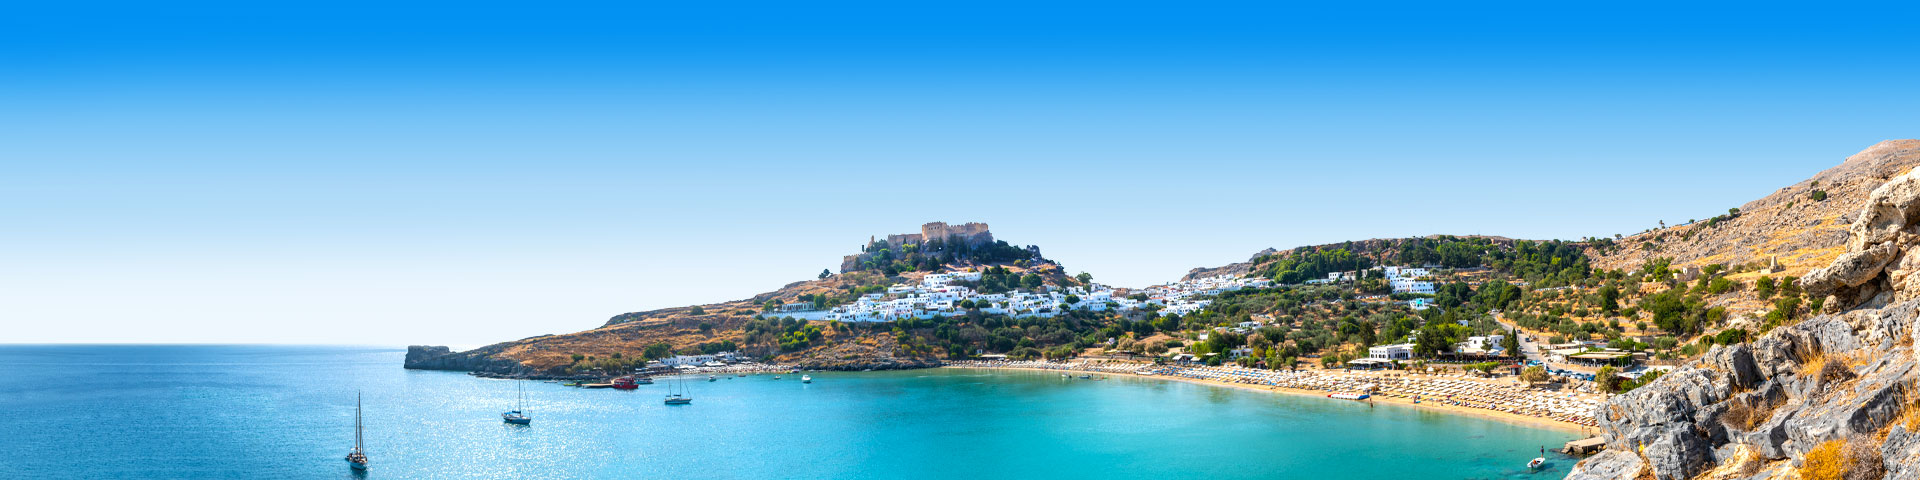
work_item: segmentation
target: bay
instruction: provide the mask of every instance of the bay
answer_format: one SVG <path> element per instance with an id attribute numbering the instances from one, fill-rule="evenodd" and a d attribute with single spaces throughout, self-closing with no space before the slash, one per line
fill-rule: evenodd
<path id="1" fill-rule="evenodd" d="M 1550 453 L 1548 468 L 1528 473 L 1523 462 L 1579 435 L 1425 410 L 1122 376 L 1101 380 L 1062 379 L 1055 373 L 964 369 L 875 372 L 815 372 L 812 385 L 765 375 L 691 381 L 691 406 L 663 406 L 664 382 L 633 391 L 589 390 L 525 381 L 531 427 L 504 425 L 498 414 L 512 406 L 515 382 L 400 368 L 404 349 L 383 347 L 187 345 L 0 345 L 0 472 L 32 478 L 550 478 L 800 479 L 1158 478 L 1562 478 L 1575 459 Z M 356 477 L 341 459 L 352 443 L 354 393 L 364 394 L 371 472 Z"/>

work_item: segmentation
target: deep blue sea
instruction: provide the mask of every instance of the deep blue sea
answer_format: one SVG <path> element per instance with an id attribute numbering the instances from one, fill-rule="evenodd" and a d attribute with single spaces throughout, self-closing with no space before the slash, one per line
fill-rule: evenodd
<path id="1" fill-rule="evenodd" d="M 460 373 L 403 370 L 403 349 L 287 346 L 0 346 L 0 478 L 545 478 L 806 479 L 1194 478 L 1199 479 L 1344 478 L 1562 478 L 1573 460 L 1553 453 L 1547 470 L 1530 474 L 1523 467 L 1541 445 L 1554 448 L 1577 435 L 1393 406 L 1255 392 L 1141 378 L 1061 379 L 1057 374 L 953 369 L 855 373 L 815 373 L 813 385 L 764 375 L 692 383 L 693 406 L 663 406 L 664 383 L 633 391 L 589 390 L 525 381 L 532 426 L 505 426 L 498 415 L 514 401 L 514 381 L 477 379 Z M 353 475 L 341 459 L 352 444 L 354 392 L 363 392 L 370 473 Z"/>

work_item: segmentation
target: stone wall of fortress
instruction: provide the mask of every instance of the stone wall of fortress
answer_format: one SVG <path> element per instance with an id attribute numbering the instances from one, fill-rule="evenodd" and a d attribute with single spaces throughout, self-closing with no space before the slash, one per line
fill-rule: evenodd
<path id="1" fill-rule="evenodd" d="M 896 247 L 909 244 L 924 245 L 928 239 L 947 239 L 953 236 L 958 236 L 969 246 L 976 247 L 993 243 L 993 238 L 986 223 L 970 222 L 958 225 L 950 225 L 944 222 L 931 222 L 921 226 L 921 233 L 891 234 L 886 236 L 887 245 Z M 865 253 L 844 256 L 840 271 L 845 272 L 857 269 L 862 261 L 868 257 Z"/>

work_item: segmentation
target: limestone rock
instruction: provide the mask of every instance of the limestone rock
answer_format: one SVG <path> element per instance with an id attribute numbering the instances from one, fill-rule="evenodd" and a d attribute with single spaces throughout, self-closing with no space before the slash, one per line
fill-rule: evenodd
<path id="1" fill-rule="evenodd" d="M 1608 449 L 1577 464 L 1566 479 L 1571 480 L 1597 480 L 1637 478 L 1640 472 L 1646 468 L 1646 463 L 1638 456 L 1628 451 Z"/>
<path id="2" fill-rule="evenodd" d="M 1904 425 L 1893 427 L 1881 447 L 1883 460 L 1887 470 L 1885 480 L 1920 480 L 1920 432 L 1908 431 Z"/>

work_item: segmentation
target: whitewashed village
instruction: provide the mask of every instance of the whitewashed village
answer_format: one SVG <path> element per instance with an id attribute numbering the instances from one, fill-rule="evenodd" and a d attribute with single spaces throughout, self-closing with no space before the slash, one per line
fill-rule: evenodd
<path id="1" fill-rule="evenodd" d="M 1202 310 L 1212 302 L 1205 297 L 1247 288 L 1264 288 L 1274 286 L 1270 279 L 1244 276 L 1220 276 L 1173 282 L 1136 289 L 1116 288 L 1095 282 L 1087 286 L 1060 287 L 1047 284 L 1033 292 L 1017 290 L 1004 293 L 984 294 L 960 283 L 980 281 L 983 273 L 970 269 L 961 271 L 925 274 L 917 282 L 891 285 L 885 293 L 865 294 L 852 303 L 825 310 L 813 310 L 806 302 L 781 305 L 774 314 L 798 319 L 852 322 L 879 322 L 964 314 L 969 304 L 983 313 L 1023 317 L 1051 317 L 1066 309 L 1125 312 L 1150 308 L 1162 314 L 1186 315 Z M 1394 267 L 1374 267 L 1384 273 L 1395 293 L 1433 294 L 1435 286 L 1426 279 L 1430 272 L 1424 268 Z M 1329 283 L 1351 280 L 1356 272 L 1340 272 L 1307 282 L 1311 284 Z M 1425 298 L 1407 302 L 1414 309 L 1427 309 Z"/>

